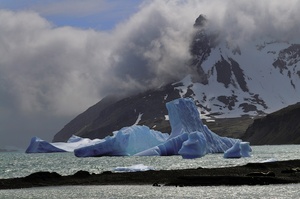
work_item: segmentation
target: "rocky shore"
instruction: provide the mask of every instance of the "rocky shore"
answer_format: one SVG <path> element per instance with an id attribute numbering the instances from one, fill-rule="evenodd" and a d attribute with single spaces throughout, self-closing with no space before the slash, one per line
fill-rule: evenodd
<path id="1" fill-rule="evenodd" d="M 300 183 L 300 160 L 290 160 L 284 161 L 262 163 L 251 163 L 241 166 L 218 168 L 203 168 L 174 170 L 165 170 L 136 172 L 120 173 L 107 171 L 100 174 L 92 174 L 86 171 L 79 171 L 73 175 L 63 176 L 55 172 L 37 172 L 25 177 L 6 179 L 0 179 L 0 189 L 14 189 L 35 187 L 50 186 L 83 185 L 140 185 L 163 186 L 199 186 L 240 185 L 260 185 L 277 184 Z"/>

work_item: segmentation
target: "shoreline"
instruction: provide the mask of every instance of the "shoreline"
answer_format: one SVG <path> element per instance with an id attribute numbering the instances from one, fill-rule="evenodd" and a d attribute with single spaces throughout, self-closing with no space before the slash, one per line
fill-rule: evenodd
<path id="1" fill-rule="evenodd" d="M 55 172 L 36 172 L 25 177 L 4 179 L 0 179 L 0 189 L 14 189 L 51 186 L 86 185 L 139 185 L 162 186 L 217 186 L 226 185 L 230 186 L 251 185 L 285 184 L 296 183 L 300 183 L 300 159 L 295 160 L 260 163 L 249 163 L 245 165 L 239 166 L 219 168 L 203 168 L 172 170 L 155 170 L 135 172 L 114 172 L 108 171 L 98 174 L 92 174 L 86 171 L 79 171 L 73 175 L 63 176 Z"/>

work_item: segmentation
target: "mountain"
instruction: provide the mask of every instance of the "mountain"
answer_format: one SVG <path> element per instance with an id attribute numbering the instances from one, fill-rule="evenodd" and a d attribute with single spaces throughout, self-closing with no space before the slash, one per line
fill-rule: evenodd
<path id="1" fill-rule="evenodd" d="M 300 144 L 300 124 L 299 120 L 300 116 L 300 103 L 296 103 L 298 104 L 291 105 L 287 107 L 261 118 L 255 119 L 253 123 L 246 131 L 242 139 L 249 141 L 253 145 L 260 145 L 283 144 Z"/>
<path id="2" fill-rule="evenodd" d="M 170 132 L 170 125 L 167 119 L 166 121 L 167 110 L 164 103 L 176 99 L 180 97 L 179 93 L 173 91 L 176 91 L 174 85 L 170 84 L 156 90 L 152 90 L 139 94 L 115 101 L 108 99 L 112 97 L 105 98 L 83 113 L 79 115 L 69 123 L 59 132 L 55 135 L 53 141 L 65 141 L 73 134 L 84 137 L 88 137 L 92 139 L 97 138 L 102 138 L 123 127 L 132 125 L 136 123 L 149 126 L 151 128 L 164 132 Z M 106 104 L 108 100 L 110 103 Z"/>
<path id="3" fill-rule="evenodd" d="M 53 141 L 66 141 L 72 134 L 92 138 L 102 138 L 123 127 L 138 123 L 165 132 L 170 132 L 165 103 L 179 97 L 188 97 L 193 99 L 201 112 L 202 118 L 207 118 L 225 122 L 228 127 L 230 123 L 224 118 L 245 118 L 246 124 L 252 124 L 251 116 L 261 116 L 292 104 L 298 102 L 300 98 L 300 41 L 281 41 L 266 37 L 249 39 L 242 42 L 231 40 L 224 37 L 220 31 L 211 31 L 208 20 L 201 14 L 196 20 L 193 28 L 194 33 L 191 39 L 190 48 L 191 58 L 187 70 L 191 72 L 183 78 L 156 89 L 150 90 L 124 98 L 114 97 L 105 98 L 74 119 L 55 135 Z M 235 129 L 234 134 L 239 137 L 246 127 Z M 214 124 L 221 134 L 223 129 Z"/>

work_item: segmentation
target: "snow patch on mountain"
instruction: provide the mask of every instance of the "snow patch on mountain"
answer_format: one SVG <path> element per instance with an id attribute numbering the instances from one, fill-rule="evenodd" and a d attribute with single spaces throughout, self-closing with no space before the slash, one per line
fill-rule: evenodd
<path id="1" fill-rule="evenodd" d="M 210 54 L 203 60 L 198 60 L 199 65 L 197 67 L 201 68 L 202 74 L 199 75 L 207 78 L 207 83 L 195 80 L 194 75 L 188 75 L 180 81 L 174 84 L 182 97 L 191 97 L 200 108 L 203 116 L 226 117 L 238 117 L 242 115 L 255 115 L 269 113 L 299 101 L 300 97 L 300 68 L 299 64 L 300 58 L 300 45 L 279 41 L 275 41 L 265 38 L 259 40 L 255 40 L 244 43 L 241 46 L 235 45 L 227 41 L 223 42 L 219 42 L 217 46 L 211 46 Z M 196 59 L 203 58 L 203 56 L 195 55 Z M 203 54 L 203 51 L 198 52 Z"/>
<path id="2" fill-rule="evenodd" d="M 141 121 L 143 113 L 139 113 L 138 117 L 136 121 L 133 125 L 139 125 L 137 124 Z"/>

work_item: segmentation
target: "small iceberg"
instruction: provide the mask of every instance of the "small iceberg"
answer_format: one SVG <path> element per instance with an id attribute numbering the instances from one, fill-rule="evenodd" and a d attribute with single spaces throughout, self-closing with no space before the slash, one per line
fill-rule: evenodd
<path id="1" fill-rule="evenodd" d="M 134 165 L 127 167 L 117 167 L 112 171 L 119 172 L 138 172 L 142 171 L 155 170 L 154 167 L 150 166 L 148 166 L 141 164 L 136 164 L 138 165 Z"/>
<path id="2" fill-rule="evenodd" d="M 236 142 L 232 147 L 224 152 L 224 158 L 234 158 L 249 157 L 251 156 L 250 153 L 252 150 L 250 146 L 249 142 Z"/>

